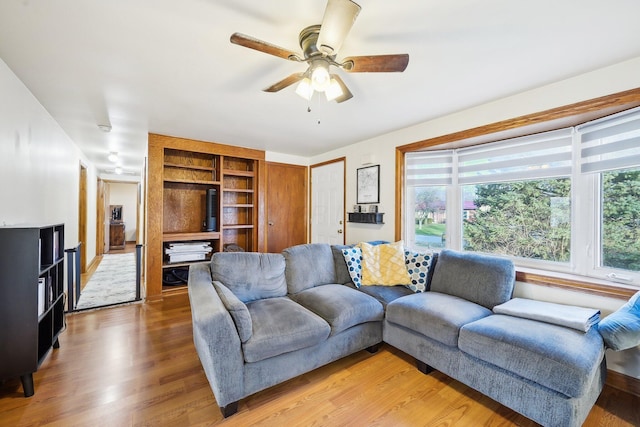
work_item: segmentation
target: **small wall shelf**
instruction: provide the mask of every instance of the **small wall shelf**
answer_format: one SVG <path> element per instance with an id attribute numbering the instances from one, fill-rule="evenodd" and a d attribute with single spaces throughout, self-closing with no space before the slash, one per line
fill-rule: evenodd
<path id="1" fill-rule="evenodd" d="M 351 222 L 357 223 L 380 224 L 384 224 L 383 217 L 384 213 L 364 212 L 348 212 L 348 221 Z"/>

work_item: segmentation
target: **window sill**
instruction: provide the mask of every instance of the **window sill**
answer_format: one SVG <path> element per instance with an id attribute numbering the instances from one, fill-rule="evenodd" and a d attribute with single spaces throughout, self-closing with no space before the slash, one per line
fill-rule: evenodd
<path id="1" fill-rule="evenodd" d="M 558 288 L 586 293 L 613 298 L 627 300 L 636 293 L 639 289 L 622 285 L 612 282 L 581 276 L 528 268 L 516 267 L 516 281 L 549 287 Z"/>

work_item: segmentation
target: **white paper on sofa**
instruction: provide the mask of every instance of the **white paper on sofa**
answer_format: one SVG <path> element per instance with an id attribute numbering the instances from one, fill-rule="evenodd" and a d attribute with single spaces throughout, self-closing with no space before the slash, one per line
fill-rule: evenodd
<path id="1" fill-rule="evenodd" d="M 514 298 L 493 308 L 494 313 L 507 315 L 535 320 L 567 327 L 586 332 L 594 325 L 598 323 L 600 318 L 600 310 L 591 308 L 586 308 L 520 298 Z"/>

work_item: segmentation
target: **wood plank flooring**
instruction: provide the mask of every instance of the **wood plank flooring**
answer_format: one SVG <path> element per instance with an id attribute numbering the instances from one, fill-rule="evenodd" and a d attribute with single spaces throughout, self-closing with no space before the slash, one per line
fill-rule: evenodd
<path id="1" fill-rule="evenodd" d="M 60 337 L 61 348 L 52 352 L 35 375 L 35 395 L 25 400 L 18 378 L 0 385 L 0 426 L 341 426 L 536 426 L 531 421 L 438 372 L 425 376 L 416 369 L 412 358 L 387 345 L 374 355 L 363 351 L 242 400 L 237 414 L 225 420 L 221 416 L 192 343 L 190 311 L 187 296 L 183 294 L 169 297 L 160 302 L 130 305 L 67 316 L 67 329 Z M 640 398 L 607 386 L 588 418 L 584 426 L 640 426 Z"/>

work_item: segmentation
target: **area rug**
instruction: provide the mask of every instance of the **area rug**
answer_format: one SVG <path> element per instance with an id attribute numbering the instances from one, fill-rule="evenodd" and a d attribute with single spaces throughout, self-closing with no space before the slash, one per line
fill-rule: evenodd
<path id="1" fill-rule="evenodd" d="M 135 253 L 127 253 L 125 254 L 108 254 L 104 255 L 99 265 L 82 291 L 80 297 L 76 306 L 76 310 L 80 310 L 134 301 L 136 296 L 136 276 Z"/>

